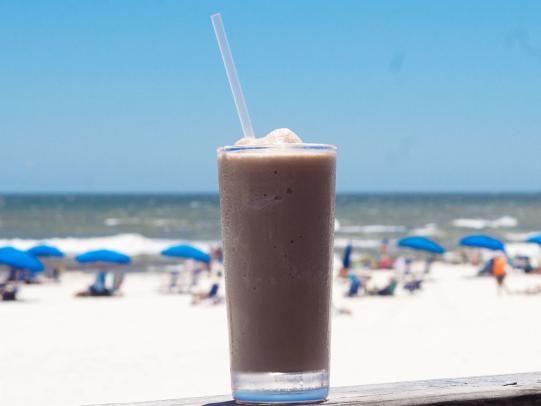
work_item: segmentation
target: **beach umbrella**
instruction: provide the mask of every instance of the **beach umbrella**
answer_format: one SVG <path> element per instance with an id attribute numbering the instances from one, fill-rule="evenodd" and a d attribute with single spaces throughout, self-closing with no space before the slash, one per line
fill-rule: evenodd
<path id="1" fill-rule="evenodd" d="M 178 246 L 173 246 L 161 251 L 161 255 L 173 257 L 177 257 L 181 258 L 192 259 L 206 263 L 210 263 L 210 256 L 206 253 L 190 245 L 176 245 Z"/>
<path id="2" fill-rule="evenodd" d="M 539 236 L 535 236 L 528 239 L 527 242 L 531 243 L 535 243 L 541 245 L 541 235 L 537 235 Z"/>
<path id="3" fill-rule="evenodd" d="M 445 252 L 444 248 L 435 242 L 425 237 L 415 236 L 403 238 L 398 241 L 398 246 L 417 250 L 424 251 L 437 254 L 442 254 Z"/>
<path id="4" fill-rule="evenodd" d="M 53 246 L 45 245 L 38 245 L 31 248 L 27 251 L 31 254 L 36 257 L 64 257 L 64 253 L 57 248 Z"/>
<path id="5" fill-rule="evenodd" d="M 501 241 L 489 236 L 483 235 L 470 235 L 472 236 L 467 236 L 461 239 L 458 243 L 462 246 L 471 247 L 484 248 L 497 251 L 505 251 L 505 246 Z"/>
<path id="6" fill-rule="evenodd" d="M 96 263 L 100 262 L 116 264 L 127 264 L 131 261 L 130 257 L 126 255 L 116 251 L 109 250 L 103 249 L 86 252 L 75 257 L 75 260 L 79 263 L 85 264 L 86 263 Z"/>
<path id="7" fill-rule="evenodd" d="M 5 247 L 0 249 L 0 264 L 6 265 L 13 268 L 29 270 L 35 272 L 40 272 L 44 270 L 44 267 L 42 263 L 30 253 L 10 247 Z"/>

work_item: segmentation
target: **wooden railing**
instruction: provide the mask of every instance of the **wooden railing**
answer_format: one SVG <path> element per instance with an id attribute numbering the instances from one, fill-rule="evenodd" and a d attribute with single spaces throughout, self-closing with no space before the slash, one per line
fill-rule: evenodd
<path id="1" fill-rule="evenodd" d="M 532 405 L 541 405 L 541 372 L 504 375 L 431 380 L 333 388 L 327 401 L 322 405 L 375 405 L 398 406 L 431 405 L 511 405 L 515 406 Z M 230 396 L 214 396 L 169 400 L 165 400 L 117 404 L 110 404 L 107 406 L 229 406 L 234 404 Z"/>

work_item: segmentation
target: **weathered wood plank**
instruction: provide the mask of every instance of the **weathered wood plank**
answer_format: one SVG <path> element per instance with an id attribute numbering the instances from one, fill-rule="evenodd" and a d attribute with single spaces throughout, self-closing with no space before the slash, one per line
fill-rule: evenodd
<path id="1" fill-rule="evenodd" d="M 328 400 L 321 405 L 327 405 L 370 406 L 374 405 L 399 406 L 429 405 L 435 406 L 454 405 L 514 405 L 518 406 L 531 405 L 541 406 L 541 372 L 517 374 L 432 380 L 334 388 L 331 392 Z M 133 403 L 102 405 L 105 406 L 229 406 L 234 405 L 230 396 L 213 396 L 172 400 L 152 401 Z"/>

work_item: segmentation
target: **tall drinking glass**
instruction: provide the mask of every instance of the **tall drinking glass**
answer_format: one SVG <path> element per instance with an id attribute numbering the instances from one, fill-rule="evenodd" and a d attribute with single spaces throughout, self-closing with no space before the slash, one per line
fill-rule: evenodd
<path id="1" fill-rule="evenodd" d="M 220 196 L 230 348 L 232 388 L 234 399 L 240 403 L 288 403 L 311 402 L 326 399 L 328 392 L 332 256 L 334 231 L 336 156 L 335 146 L 319 144 L 286 144 L 284 145 L 223 147 L 218 150 Z"/>

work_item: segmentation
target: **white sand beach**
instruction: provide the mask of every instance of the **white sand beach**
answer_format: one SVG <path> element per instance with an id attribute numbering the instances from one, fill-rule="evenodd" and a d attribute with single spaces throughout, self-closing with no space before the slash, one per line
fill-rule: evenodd
<path id="1" fill-rule="evenodd" d="M 225 306 L 191 306 L 189 296 L 160 294 L 157 289 L 165 280 L 165 274 L 128 274 L 122 298 L 74 298 L 73 293 L 89 285 L 93 276 L 77 272 L 65 274 L 61 284 L 22 287 L 19 303 L 0 303 L 1 340 L 0 345 L 0 404 L 14 406 L 87 404 L 151 400 L 191 396 L 229 393 L 227 326 Z M 400 289 L 395 297 L 364 297 L 353 299 L 340 298 L 343 285 L 335 289 L 336 305 L 350 307 L 353 315 L 334 315 L 332 338 L 332 386 L 338 386 L 393 381 L 532 371 L 541 369 L 541 325 L 538 321 L 541 308 L 541 295 L 498 295 L 493 278 L 473 278 L 475 268 L 437 263 L 420 293 L 411 295 Z M 509 288 L 517 290 L 541 284 L 541 277 L 512 273 L 508 279 Z"/>

